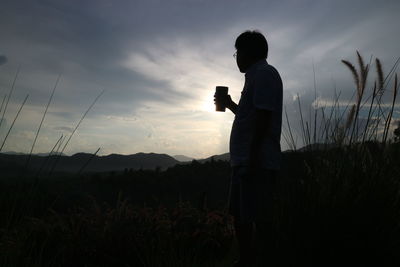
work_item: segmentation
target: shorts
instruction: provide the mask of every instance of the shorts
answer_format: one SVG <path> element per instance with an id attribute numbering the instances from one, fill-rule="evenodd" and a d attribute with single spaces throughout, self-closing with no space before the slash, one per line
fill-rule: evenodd
<path id="1" fill-rule="evenodd" d="M 231 178 L 229 206 L 229 212 L 234 218 L 236 222 L 244 223 L 261 222 L 272 221 L 273 209 L 273 205 L 276 193 L 276 181 L 277 171 L 268 169 L 261 168 L 257 169 L 254 173 L 250 174 L 247 166 L 233 166 L 231 170 Z"/>

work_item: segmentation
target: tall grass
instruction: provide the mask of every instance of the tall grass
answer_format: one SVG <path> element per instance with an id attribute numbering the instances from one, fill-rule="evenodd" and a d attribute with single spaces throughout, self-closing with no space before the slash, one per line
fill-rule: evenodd
<path id="1" fill-rule="evenodd" d="M 23 101 L 15 116 L 9 129 L 6 134 L 0 147 L 0 152 L 1 152 L 11 131 L 19 115 L 27 100 L 29 96 L 28 94 Z"/>
<path id="2" fill-rule="evenodd" d="M 10 99 L 15 87 L 16 82 L 20 71 L 20 66 L 19 66 L 16 72 L 16 74 L 14 78 L 8 95 L 5 95 L 3 102 L 1 107 L 3 108 L 3 103 L 5 102 L 5 105 L 4 110 L 0 109 L 0 112 L 3 111 L 2 113 L 2 117 L 0 123 L 0 129 L 4 119 L 5 115 Z M 7 98 L 7 100 L 5 101 L 4 100 Z"/>
<path id="3" fill-rule="evenodd" d="M 49 107 L 54 95 L 56 89 L 58 84 L 61 77 L 61 75 L 59 75 L 57 79 L 54 87 L 47 104 L 41 120 L 32 145 L 28 158 L 26 162 L 25 168 L 26 170 L 29 166 L 29 162 L 31 158 L 35 145 L 41 129 L 43 123 L 47 113 Z"/>
<path id="4" fill-rule="evenodd" d="M 292 160 L 287 167 L 298 171 L 284 169 L 278 187 L 278 196 L 275 207 L 273 228 L 276 234 L 271 238 L 275 244 L 273 248 L 273 261 L 280 266 L 398 266 L 400 262 L 398 254 L 400 247 L 400 168 L 397 162 L 400 155 L 400 146 L 389 142 L 393 115 L 396 105 L 398 85 L 396 70 L 399 59 L 385 77 L 380 59 L 375 60 L 377 77 L 370 91 L 367 90 L 367 80 L 371 63 L 367 64 L 357 51 L 358 70 L 350 61 L 341 60 L 350 71 L 355 84 L 354 99 L 347 100 L 344 108 L 340 108 L 344 101 L 340 101 L 336 90 L 333 103 L 320 109 L 314 109 L 314 124 L 317 117 L 317 112 L 321 113 L 319 124 L 322 131 L 309 132 L 313 120 L 306 121 L 303 117 L 302 107 L 299 96 L 297 99 L 299 107 L 302 139 L 306 147 L 305 152 L 298 154 L 298 163 L 300 171 L 294 167 Z M 363 109 L 368 111 L 366 119 L 362 113 Z M 289 250 L 292 259 L 287 258 Z M 384 96 L 391 97 L 385 102 Z M 293 138 L 284 138 L 292 142 Z M 289 147 L 296 147 L 290 142 Z M 291 129 L 289 124 L 285 129 Z M 325 110 L 330 110 L 328 115 Z"/>
<path id="5" fill-rule="evenodd" d="M 384 75 L 382 64 L 378 58 L 375 59 L 376 73 L 377 77 L 374 82 L 370 92 L 367 91 L 368 77 L 372 60 L 367 65 L 358 50 L 357 52 L 358 70 L 349 60 L 342 60 L 342 62 L 350 71 L 353 77 L 355 89 L 352 98 L 346 101 L 340 99 L 341 92 L 337 93 L 336 88 L 333 100 L 330 104 L 317 108 L 310 108 L 310 119 L 306 120 L 302 110 L 301 97 L 297 95 L 297 103 L 299 112 L 300 134 L 304 146 L 309 148 L 314 144 L 320 143 L 339 146 L 344 145 L 351 145 L 355 143 L 363 143 L 367 141 L 377 141 L 385 143 L 390 136 L 390 132 L 392 125 L 393 114 L 395 109 L 399 84 L 395 71 L 400 63 L 400 57 L 394 64 L 387 75 Z M 294 135 L 288 119 L 286 119 L 283 136 L 286 143 L 289 148 L 298 147 L 298 144 L 293 144 L 295 138 L 289 137 Z M 367 118 L 360 114 L 362 110 L 368 110 Z M 387 104 L 382 102 L 384 97 L 392 99 Z M 394 82 L 390 91 L 389 86 L 392 81 Z M 315 94 L 314 104 L 317 101 L 317 95 Z M 329 109 L 329 116 L 324 112 Z M 314 90 L 316 90 L 315 80 L 314 82 Z"/>
<path id="6" fill-rule="evenodd" d="M 50 175 L 52 174 L 60 158 L 73 136 L 76 131 L 88 113 L 98 100 L 105 91 L 104 89 L 94 100 L 92 103 L 85 112 L 80 119 L 72 132 L 67 140 L 63 146 L 63 147 L 55 161 L 50 171 Z"/>
<path id="7" fill-rule="evenodd" d="M 21 175 L 19 177 L 15 177 L 11 182 L 12 186 L 6 188 L 11 188 L 13 191 L 2 192 L 0 200 L 0 208 L 1 212 L 0 229 L 7 231 L 18 225 L 28 216 L 33 216 L 37 210 L 47 209 L 48 205 L 40 201 L 45 201 L 39 193 L 38 184 L 40 173 L 44 166 L 41 166 L 34 181 L 27 180 L 29 164 L 32 154 L 43 123 L 61 76 L 58 77 L 47 104 L 41 120 L 38 127 L 29 155 L 22 169 Z M 1 106 L 0 113 L 2 113 L 2 118 L 0 122 L 0 127 L 1 127 L 8 109 L 11 97 L 16 87 L 17 80 L 20 73 L 20 68 L 19 66 L 12 83 L 9 93 L 4 98 Z M 29 95 L 27 95 L 21 104 L 17 112 L 0 145 L 0 152 L 2 151 L 11 132 L 21 112 L 27 101 Z M 86 111 L 78 123 L 69 137 L 68 142 L 64 144 L 62 152 L 64 151 L 68 143 L 79 126 L 89 111 L 104 92 L 104 91 L 95 98 L 95 100 Z M 62 142 L 62 136 L 55 144 L 45 162 L 45 164 L 49 158 L 58 146 L 57 152 Z M 51 172 L 53 171 L 56 166 L 56 162 L 52 167 Z M 6 177 L 2 177 L 3 180 L 0 182 L 4 182 Z"/>

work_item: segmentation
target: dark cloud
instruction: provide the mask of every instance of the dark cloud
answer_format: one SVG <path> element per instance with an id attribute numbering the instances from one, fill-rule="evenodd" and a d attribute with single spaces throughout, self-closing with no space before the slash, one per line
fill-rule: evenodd
<path id="1" fill-rule="evenodd" d="M 6 56 L 4 55 L 0 55 L 0 65 L 2 65 L 6 63 L 7 63 L 8 60 Z"/>
<path id="2" fill-rule="evenodd" d="M 71 105 L 84 105 L 98 90 L 105 89 L 108 93 L 103 96 L 109 104 L 103 105 L 104 112 L 113 110 L 112 106 L 119 105 L 121 112 L 125 106 L 140 107 L 140 103 L 144 101 L 156 101 L 167 102 L 174 101 L 174 97 L 180 97 L 178 93 L 164 83 L 150 80 L 125 68 L 121 64 L 128 56 L 127 52 L 140 49 L 154 37 L 165 31 L 155 25 L 149 26 L 148 23 L 158 23 L 149 17 L 137 20 L 148 12 L 153 13 L 159 9 L 150 10 L 158 3 L 150 3 L 134 4 L 130 1 L 123 1 L 117 5 L 107 1 L 90 1 L 78 4 L 64 1 L 6 1 L 7 11 L 0 11 L 0 26 L 5 42 L 4 46 L 22 65 L 21 77 L 34 70 L 41 69 L 48 75 L 53 75 L 52 81 L 58 74 L 64 73 L 55 97 L 60 97 Z M 53 82 L 49 80 L 48 85 L 34 88 L 37 83 L 34 78 L 19 86 L 30 90 L 34 89 L 37 101 L 45 100 L 48 90 L 42 89 L 51 87 Z M 12 76 L 6 78 L 2 76 L 4 85 L 9 84 Z M 36 79 L 43 79 L 38 73 Z M 81 83 L 92 83 L 86 86 Z M 158 90 L 148 90 L 154 87 Z"/>
<path id="3" fill-rule="evenodd" d="M 62 77 L 49 110 L 49 114 L 73 121 L 80 117 L 100 91 L 107 90 L 87 117 L 135 115 L 135 111 L 152 102 L 162 103 L 172 108 L 180 103 L 192 101 L 194 97 L 190 92 L 178 91 L 169 80 L 155 79 L 135 70 L 127 68 L 124 64 L 132 52 L 148 56 L 149 49 L 155 45 L 162 46 L 166 52 L 175 55 L 179 52 L 176 45 L 183 40 L 193 46 L 199 46 L 208 52 L 209 58 L 202 58 L 205 62 L 214 60 L 223 53 L 231 53 L 235 36 L 244 30 L 258 28 L 269 38 L 271 63 L 275 65 L 281 73 L 284 80 L 286 101 L 290 118 L 296 120 L 299 114 L 297 103 L 292 97 L 299 92 L 304 111 L 314 102 L 313 73 L 313 63 L 315 67 L 318 97 L 332 99 L 335 87 L 345 101 L 354 94 L 352 76 L 339 60 L 346 59 L 356 62 L 355 49 L 359 50 L 367 60 L 372 55 L 381 58 L 387 74 L 399 53 L 397 46 L 400 40 L 397 27 L 400 1 L 352 0 L 329 1 L 261 0 L 250 1 L 234 0 L 173 0 L 169 1 L 155 0 L 120 1 L 102 0 L 73 1 L 63 0 L 4 0 L 0 12 L 0 31 L 2 35 L 0 51 L 8 57 L 0 56 L 0 65 L 8 61 L 0 74 L 0 88 L 10 88 L 17 68 L 21 63 L 21 71 L 12 100 L 22 98 L 29 91 L 30 96 L 28 105 L 44 108 L 58 74 Z M 157 62 L 161 54 L 150 54 L 149 60 Z M 223 48 L 214 49 L 213 45 L 220 42 L 224 44 Z M 164 68 L 171 67 L 166 63 Z M 232 39 L 220 40 L 228 37 Z M 370 78 L 374 79 L 372 72 Z"/>
<path id="4" fill-rule="evenodd" d="M 48 1 L 26 1 L 5 1 L 4 7 L 0 12 L 0 29 L 5 43 L 0 45 L 13 53 L 18 62 L 25 64 L 32 61 L 35 68 L 42 67 L 49 73 L 56 75 L 62 72 L 73 80 L 95 80 L 106 87 L 117 87 L 115 96 L 120 95 L 119 101 L 125 99 L 123 91 L 128 91 L 127 84 L 148 84 L 153 82 L 131 72 L 127 73 L 119 63 L 126 59 L 130 51 L 143 52 L 148 45 L 161 38 L 166 40 L 165 46 L 169 47 L 168 41 L 181 37 L 199 39 L 213 35 L 218 38 L 217 33 L 236 24 L 261 26 L 263 21 L 267 24 L 265 29 L 260 29 L 267 33 L 277 28 L 296 27 L 296 32 L 289 49 L 284 50 L 283 55 L 293 63 L 306 49 L 312 49 L 323 41 L 328 45 L 329 40 L 333 42 L 343 38 L 345 31 L 396 8 L 395 1 L 389 1 L 384 5 L 373 1 L 269 1 L 267 6 L 264 1 L 173 1 L 167 3 L 155 0 L 147 1 L 95 1 L 73 2 L 64 0 Z M 136 97 L 145 99 L 148 94 L 142 85 L 135 89 Z M 339 60 L 342 55 L 338 54 L 334 46 L 328 59 Z M 116 83 L 122 84 L 124 87 L 112 86 Z M 373 29 L 373 33 L 384 30 Z M 360 46 L 365 42 L 360 40 Z M 315 58 L 316 64 L 320 60 Z M 157 98 L 156 95 L 148 96 Z"/>

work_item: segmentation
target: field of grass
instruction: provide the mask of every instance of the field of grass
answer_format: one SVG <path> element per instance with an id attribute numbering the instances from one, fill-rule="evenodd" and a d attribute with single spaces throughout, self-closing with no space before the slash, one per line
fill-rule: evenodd
<path id="1" fill-rule="evenodd" d="M 93 175 L 82 173 L 78 176 L 62 178 L 59 174 L 26 176 L 15 179 L 0 178 L 0 266 L 230 266 L 237 255 L 237 246 L 233 230 L 233 220 L 226 212 L 230 171 L 228 162 L 214 161 L 201 164 L 194 161 L 188 165 L 178 165 L 165 171 L 137 171 Z M 400 266 L 400 178 L 400 143 L 391 136 L 393 115 L 397 96 L 398 82 L 393 69 L 385 77 L 379 60 L 375 61 L 377 78 L 370 93 L 366 88 L 366 81 L 371 64 L 366 64 L 358 53 L 359 72 L 348 60 L 343 63 L 351 70 L 356 86 L 355 99 L 343 110 L 338 108 L 340 100 L 336 96 L 332 106 L 314 110 L 308 121 L 303 115 L 299 99 L 299 108 L 303 143 L 307 146 L 301 151 L 294 151 L 283 154 L 283 166 L 275 189 L 276 196 L 269 224 L 258 225 L 258 246 L 260 266 Z M 287 122 L 283 136 L 285 141 L 296 148 L 291 125 Z M 386 94 L 392 95 L 391 105 L 384 105 L 382 98 Z M 360 112 L 366 109 L 368 115 L 361 120 Z"/>

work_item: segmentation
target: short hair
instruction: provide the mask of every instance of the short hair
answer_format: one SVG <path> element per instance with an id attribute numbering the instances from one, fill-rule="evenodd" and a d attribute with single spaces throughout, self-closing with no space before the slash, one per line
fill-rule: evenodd
<path id="1" fill-rule="evenodd" d="M 237 38 L 235 42 L 235 47 L 237 50 L 241 50 L 246 52 L 247 53 L 251 56 L 257 59 L 266 59 L 268 55 L 268 44 L 266 39 L 263 34 L 258 31 L 257 30 L 253 31 L 248 30 L 240 34 Z"/>

